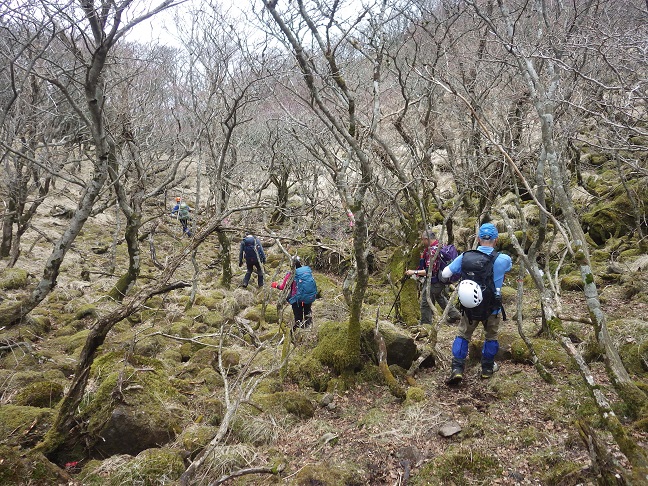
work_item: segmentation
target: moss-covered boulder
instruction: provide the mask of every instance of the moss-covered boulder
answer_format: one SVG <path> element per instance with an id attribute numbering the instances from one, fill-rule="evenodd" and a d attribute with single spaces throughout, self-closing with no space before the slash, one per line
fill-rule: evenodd
<path id="1" fill-rule="evenodd" d="M 636 202 L 630 200 L 623 185 L 618 184 L 618 175 L 613 170 L 602 173 L 598 178 L 588 180 L 588 185 L 601 196 L 596 204 L 591 205 L 582 217 L 583 228 L 592 240 L 599 245 L 605 244 L 606 240 L 612 237 L 617 237 L 631 233 L 635 230 L 636 225 L 634 204 L 638 203 L 643 207 L 648 201 L 648 187 L 638 181 L 629 181 L 627 186 L 634 194 Z"/>
<path id="2" fill-rule="evenodd" d="M 264 406 L 273 409 L 282 408 L 289 413 L 303 419 L 312 418 L 315 412 L 315 407 L 312 401 L 303 393 L 292 391 L 280 392 L 265 395 L 261 395 L 257 397 L 258 402 Z"/>
<path id="3" fill-rule="evenodd" d="M 45 434 L 51 427 L 53 418 L 53 410 L 35 407 L 12 405 L 0 405 L 0 436 L 5 444 L 27 448 L 32 447 L 42 439 Z"/>
<path id="4" fill-rule="evenodd" d="M 328 369 L 318 360 L 309 353 L 296 353 L 288 363 L 288 377 L 302 387 L 311 388 L 318 392 L 326 390 L 329 381 L 331 377 Z"/>
<path id="5" fill-rule="evenodd" d="M 502 473 L 502 467 L 494 456 L 486 451 L 473 448 L 467 449 L 460 446 L 451 448 L 421 468 L 414 476 L 411 483 L 415 485 L 441 484 L 459 484 L 482 483 L 491 478 L 499 478 Z M 456 478 L 463 478 L 459 483 Z"/>
<path id="6" fill-rule="evenodd" d="M 152 358 L 140 356 L 132 356 L 125 363 L 123 353 L 113 352 L 96 359 L 91 371 L 92 378 L 98 382 L 98 386 L 90 395 L 90 399 L 82 411 L 82 416 L 88 423 L 87 428 L 90 436 L 96 438 L 95 451 L 105 457 L 117 454 L 128 454 L 135 455 L 144 450 L 164 444 L 172 440 L 184 424 L 183 417 L 189 416 L 184 407 L 184 399 L 172 385 L 161 362 Z"/>
<path id="7" fill-rule="evenodd" d="M 320 325 L 318 336 L 318 344 L 313 351 L 313 356 L 323 364 L 332 368 L 339 373 L 343 370 L 344 363 L 348 362 L 344 355 L 346 347 L 347 330 L 348 322 L 325 322 Z M 379 330 L 385 341 L 387 349 L 387 356 L 388 364 L 394 364 L 407 369 L 416 357 L 416 345 L 412 337 L 387 321 L 380 321 Z M 376 362 L 378 351 L 374 336 L 374 322 L 364 320 L 361 324 L 361 355 L 371 356 Z"/>
<path id="8" fill-rule="evenodd" d="M 0 484 L 7 486 L 14 485 L 18 486 L 27 485 L 39 485 L 72 484 L 72 479 L 68 473 L 50 462 L 43 455 L 38 453 L 21 451 L 6 445 L 0 445 Z"/>
<path id="9" fill-rule="evenodd" d="M 607 324 L 610 335 L 614 342 L 618 344 L 619 354 L 627 370 L 632 374 L 641 376 L 648 372 L 648 322 L 640 319 L 618 319 L 607 322 Z"/>
<path id="10" fill-rule="evenodd" d="M 260 322 L 263 310 L 261 304 L 255 305 L 257 306 L 247 308 L 243 314 L 243 318 L 256 322 Z M 267 305 L 265 309 L 265 322 L 270 323 L 277 323 L 278 321 L 277 307 L 273 305 Z"/>
<path id="11" fill-rule="evenodd" d="M 0 290 L 14 290 L 23 288 L 28 285 L 28 271 L 18 268 L 6 268 L 0 272 Z"/>
<path id="12" fill-rule="evenodd" d="M 558 342 L 551 340 L 537 338 L 531 340 L 535 351 L 543 365 L 549 368 L 557 368 L 562 367 L 572 369 L 576 366 L 571 359 L 563 349 Z M 516 339 L 511 344 L 511 357 L 514 362 L 531 363 L 531 355 L 526 345 L 522 339 Z"/>
<path id="13" fill-rule="evenodd" d="M 54 408 L 58 402 L 63 398 L 63 386 L 61 383 L 52 381 L 39 381 L 26 386 L 19 391 L 12 401 L 16 405 L 44 408 Z"/>
<path id="14" fill-rule="evenodd" d="M 580 272 L 574 272 L 567 275 L 562 276 L 560 280 L 560 286 L 562 290 L 569 291 L 581 291 L 584 289 L 584 285 L 582 277 Z"/>
<path id="15" fill-rule="evenodd" d="M 79 476 L 85 486 L 120 486 L 126 484 L 136 484 L 144 486 L 155 486 L 174 483 L 179 479 L 185 469 L 183 459 L 179 451 L 163 448 L 153 448 L 142 451 L 135 457 L 124 455 L 112 457 L 103 461 L 92 460 L 83 469 Z"/>

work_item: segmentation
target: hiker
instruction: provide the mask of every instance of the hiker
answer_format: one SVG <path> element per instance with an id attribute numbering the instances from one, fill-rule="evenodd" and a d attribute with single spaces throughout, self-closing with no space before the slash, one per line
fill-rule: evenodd
<path id="1" fill-rule="evenodd" d="M 191 218 L 190 212 L 194 209 L 190 207 L 186 203 L 182 201 L 181 197 L 176 197 L 176 203 L 171 211 L 171 215 L 177 215 L 177 217 L 182 226 L 183 231 L 183 235 L 192 236 L 192 234 L 189 228 L 189 221 Z"/>
<path id="2" fill-rule="evenodd" d="M 262 264 L 265 264 L 266 258 L 260 240 L 251 234 L 249 234 L 240 242 L 239 261 L 239 267 L 242 266 L 244 257 L 247 266 L 247 270 L 243 280 L 243 288 L 248 286 L 251 275 L 255 268 L 258 276 L 258 286 L 263 287 L 264 279 Z"/>
<path id="3" fill-rule="evenodd" d="M 495 250 L 498 237 L 497 227 L 490 223 L 481 224 L 478 235 L 479 243 L 477 249 L 464 252 L 443 270 L 441 278 L 449 278 L 454 274 L 460 274 L 462 279 L 459 284 L 458 292 L 462 313 L 457 335 L 452 346 L 453 357 L 450 377 L 447 382 L 450 385 L 458 385 L 462 380 L 470 339 L 478 324 L 483 322 L 485 334 L 481 360 L 481 379 L 490 379 L 497 368 L 494 360 L 499 348 L 498 332 L 501 319 L 500 314 L 506 319 L 506 315 L 501 304 L 501 289 L 505 274 L 513 267 L 510 256 L 499 253 Z"/>
<path id="4" fill-rule="evenodd" d="M 429 293 L 432 304 L 438 303 L 442 310 L 445 310 L 446 306 L 451 305 L 447 315 L 447 321 L 451 324 L 460 320 L 461 315 L 457 309 L 449 303 L 445 294 L 445 287 L 444 283 L 440 282 L 436 271 L 429 278 L 427 277 L 431 260 L 439 248 L 439 243 L 434 232 L 430 230 L 424 230 L 421 235 L 421 239 L 424 249 L 420 257 L 418 268 L 415 270 L 406 269 L 405 276 L 415 276 L 422 279 L 423 283 L 421 294 L 421 301 L 420 305 L 421 317 L 421 324 L 432 324 L 433 311 L 428 301 L 427 297 L 428 281 L 429 283 Z M 441 254 L 436 258 L 434 267 L 439 268 L 436 262 L 440 260 Z"/>
<path id="5" fill-rule="evenodd" d="M 310 267 L 306 266 L 302 266 L 299 256 L 294 256 L 293 260 L 295 268 L 294 277 L 292 280 L 290 292 L 287 299 L 292 307 L 294 318 L 293 330 L 298 327 L 303 328 L 312 326 L 312 303 L 316 299 L 317 293 L 317 288 Z M 271 282 L 271 287 L 283 290 L 287 284 L 291 279 L 292 273 L 288 272 L 281 283 L 275 282 Z"/>

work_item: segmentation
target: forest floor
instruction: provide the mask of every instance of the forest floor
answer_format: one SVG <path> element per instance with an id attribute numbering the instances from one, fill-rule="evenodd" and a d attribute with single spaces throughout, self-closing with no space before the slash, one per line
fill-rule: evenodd
<path id="1" fill-rule="evenodd" d="M 545 383 L 532 365 L 507 359 L 500 362 L 500 367 L 491 380 L 480 380 L 478 363 L 469 363 L 463 383 L 456 388 L 445 385 L 454 326 L 440 325 L 438 350 L 444 358 L 435 367 L 419 369 L 415 379 L 425 396 L 421 401 L 399 402 L 380 381 L 362 382 L 348 390 L 330 393 L 331 405 L 317 406 L 313 418 L 298 420 L 269 417 L 268 421 L 275 430 L 274 440 L 256 447 L 251 465 L 260 466 L 282 455 L 286 465 L 280 476 L 247 475 L 226 484 L 399 485 L 410 484 L 593 485 L 597 483 L 590 454 L 578 433 L 578 420 L 601 426 L 595 407 L 571 361 L 561 351 L 538 351 L 556 382 Z M 91 248 L 109 244 L 115 229 L 110 218 L 94 221 L 87 227 L 66 258 L 56 292 L 70 296 L 71 302 L 99 302 L 115 280 L 114 276 L 105 275 L 109 254 L 97 254 Z M 648 313 L 648 306 L 641 300 L 628 300 L 616 284 L 599 288 L 607 319 L 643 320 Z M 562 298 L 564 312 L 584 346 L 591 335 L 591 327 L 576 322 L 588 316 L 582 292 L 564 292 Z M 39 279 L 49 246 L 45 240 L 33 233 L 24 239 L 25 253 L 17 265 Z M 330 302 L 314 304 L 315 324 L 312 330 L 299 331 L 299 350 L 304 351 L 316 346 L 320 322 L 331 317 L 325 308 L 335 306 Z M 526 290 L 524 300 L 524 329 L 533 338 L 540 328 L 539 303 L 534 291 Z M 169 218 L 160 227 L 159 255 L 169 253 L 184 243 L 174 221 Z M 602 362 L 590 362 L 597 381 L 612 402 L 616 401 Z M 44 215 L 38 223 L 53 239 L 65 224 L 60 219 Z M 597 431 L 620 467 L 627 467 L 626 460 L 609 436 L 600 427 Z M 639 344 L 646 336 L 637 336 L 628 328 L 617 329 L 613 334 L 619 344 Z M 621 416 L 638 443 L 648 450 L 648 435 Z M 500 329 L 503 334 L 516 337 L 517 329 L 511 304 L 508 321 Z M 205 269 L 204 282 L 211 293 L 216 287 L 217 274 Z M 457 425 L 462 431 L 444 438 L 438 430 L 447 423 Z M 216 255 L 211 249 L 200 255 L 200 267 L 207 269 Z M 259 296 L 251 289 L 224 292 L 228 295 L 248 293 L 250 302 L 256 304 Z M 91 283 L 81 280 L 79 272 L 83 266 L 91 266 Z M 189 262 L 181 270 L 181 278 L 191 278 L 193 268 Z M 123 266 L 125 259 L 124 244 L 118 247 L 118 264 Z M 302 389 L 316 400 L 322 400 L 325 394 Z M 387 288 L 383 299 L 391 303 L 393 296 Z M 285 389 L 296 388 L 295 383 L 285 382 Z M 47 346 L 47 336 L 43 336 L 40 346 Z M 48 313 L 45 302 L 38 312 Z M 59 324 L 53 322 L 53 333 Z M 645 374 L 633 378 L 645 379 Z"/>

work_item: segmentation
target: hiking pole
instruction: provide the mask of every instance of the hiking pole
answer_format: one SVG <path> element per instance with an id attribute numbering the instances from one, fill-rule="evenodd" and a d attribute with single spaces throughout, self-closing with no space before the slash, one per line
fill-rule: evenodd
<path id="1" fill-rule="evenodd" d="M 388 319 L 390 315 L 396 304 L 396 303 L 399 299 L 400 294 L 404 286 L 404 284 L 408 278 L 407 276 L 403 276 L 399 281 L 401 284 L 400 288 L 390 309 L 386 317 Z"/>

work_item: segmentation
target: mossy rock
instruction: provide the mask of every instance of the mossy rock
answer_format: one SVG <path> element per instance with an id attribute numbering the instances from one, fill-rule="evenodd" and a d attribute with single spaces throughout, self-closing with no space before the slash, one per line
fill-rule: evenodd
<path id="1" fill-rule="evenodd" d="M 406 392 L 406 397 L 405 404 L 408 405 L 419 403 L 425 400 L 426 396 L 425 392 L 422 388 L 418 387 L 409 387 Z"/>
<path id="2" fill-rule="evenodd" d="M 326 390 L 329 381 L 331 377 L 328 370 L 319 360 L 315 358 L 309 353 L 298 353 L 292 357 L 288 364 L 288 371 L 287 376 L 302 388 L 311 388 L 318 392 Z"/>
<path id="3" fill-rule="evenodd" d="M 200 305 L 195 305 L 185 311 L 185 317 L 199 322 L 205 322 L 205 318 L 210 312 L 208 308 L 204 306 Z"/>
<path id="4" fill-rule="evenodd" d="M 113 474 L 109 478 L 109 485 L 138 484 L 144 486 L 156 486 L 162 484 L 160 479 L 165 478 L 164 483 L 177 481 L 185 470 L 184 461 L 179 451 L 167 448 L 151 448 L 141 452 L 134 458 L 122 466 Z"/>
<path id="5" fill-rule="evenodd" d="M 70 355 L 74 355 L 75 353 L 80 352 L 81 348 L 85 345 L 87 338 L 90 333 L 90 329 L 86 329 L 69 336 L 61 336 L 49 341 L 52 347 Z"/>
<path id="6" fill-rule="evenodd" d="M 216 372 L 213 368 L 204 368 L 198 372 L 196 378 L 200 381 L 202 380 L 209 390 L 213 390 L 224 386 L 224 380 L 220 373 Z"/>
<path id="7" fill-rule="evenodd" d="M 28 271 L 18 268 L 5 268 L 0 274 L 0 290 L 15 290 L 27 287 L 28 283 Z"/>
<path id="8" fill-rule="evenodd" d="M 196 297 L 195 302 L 197 305 L 204 306 L 209 310 L 213 310 L 217 309 L 222 302 L 225 297 L 224 292 L 220 290 L 216 290 L 208 294 L 201 294 Z"/>
<path id="9" fill-rule="evenodd" d="M 572 273 L 564 276 L 560 279 L 560 286 L 562 290 L 567 291 L 584 291 L 584 285 L 583 280 L 580 273 Z"/>
<path id="10" fill-rule="evenodd" d="M 274 409 L 279 407 L 291 414 L 303 419 L 307 419 L 312 418 L 315 412 L 315 407 L 312 402 L 305 394 L 294 391 L 278 392 L 273 394 L 258 396 L 257 399 L 261 405 Z"/>
<path id="11" fill-rule="evenodd" d="M 193 459 L 215 436 L 218 430 L 218 427 L 210 425 L 206 425 L 194 424 L 183 430 L 177 439 L 184 449 L 188 451 L 191 455 Z"/>
<path id="12" fill-rule="evenodd" d="M 192 336 L 191 328 L 193 321 L 187 318 L 184 318 L 180 320 L 172 323 L 166 331 L 167 334 L 184 338 L 191 338 Z"/>
<path id="13" fill-rule="evenodd" d="M 77 308 L 74 313 L 75 319 L 80 320 L 86 318 L 98 318 L 98 312 L 97 308 L 95 304 L 87 304 Z"/>
<path id="14" fill-rule="evenodd" d="M 153 446 L 163 444 L 173 439 L 176 433 L 181 430 L 186 412 L 184 408 L 184 399 L 169 381 L 166 370 L 161 362 L 152 358 L 134 355 L 126 363 L 122 352 L 113 352 L 99 357 L 92 366 L 91 375 L 99 384 L 81 410 L 81 417 L 87 421 L 87 430 L 89 437 L 98 439 L 96 448 L 99 453 L 109 455 L 125 453 L 134 455 Z M 113 394 L 118 390 L 118 400 Z"/>
<path id="15" fill-rule="evenodd" d="M 312 485 L 323 486 L 365 486 L 367 483 L 364 477 L 366 473 L 359 465 L 352 463 L 345 462 L 341 463 L 327 463 L 309 464 L 302 468 L 294 477 L 295 486 L 308 486 Z"/>
<path id="16" fill-rule="evenodd" d="M 533 347 L 543 365 L 548 368 L 557 368 L 562 367 L 570 369 L 574 369 L 576 365 L 559 344 L 555 340 L 539 339 L 531 339 Z M 527 363 L 531 363 L 531 355 L 526 345 L 522 339 L 517 339 L 511 343 L 511 357 L 514 362 Z"/>
<path id="17" fill-rule="evenodd" d="M 54 408 L 58 402 L 63 398 L 63 385 L 57 382 L 49 381 L 40 381 L 28 385 L 24 388 L 14 397 L 13 402 L 16 405 L 44 408 Z"/>
<path id="18" fill-rule="evenodd" d="M 608 321 L 607 326 L 611 337 L 616 344 L 623 363 L 627 370 L 632 374 L 640 376 L 648 372 L 648 322 L 640 319 L 628 318 L 630 319 L 620 319 Z"/>
<path id="19" fill-rule="evenodd" d="M 257 306 L 247 308 L 243 314 L 243 318 L 256 322 L 260 322 L 262 313 L 262 304 L 255 305 Z M 278 321 L 277 307 L 273 305 L 267 305 L 265 311 L 265 322 L 270 323 L 277 323 Z"/>
<path id="20" fill-rule="evenodd" d="M 503 469 L 496 458 L 491 453 L 472 448 L 467 449 L 460 446 L 451 448 L 421 468 L 413 478 L 411 484 L 415 486 L 431 484 L 457 484 L 457 478 L 462 478 L 460 484 L 482 483 L 487 480 L 501 477 Z"/>
<path id="21" fill-rule="evenodd" d="M 0 436 L 6 444 L 13 446 L 19 446 L 24 448 L 28 448 L 33 446 L 42 439 L 44 435 L 51 427 L 53 418 L 53 410 L 35 407 L 12 405 L 0 405 Z"/>
<path id="22" fill-rule="evenodd" d="M 630 234 L 634 231 L 636 225 L 633 202 L 628 198 L 625 188 L 618 183 L 618 177 L 615 171 L 610 171 L 611 175 L 604 174 L 603 178 L 612 179 L 608 186 L 608 190 L 601 194 L 600 202 L 588 208 L 588 212 L 584 213 L 582 217 L 583 228 L 589 237 L 598 245 L 604 245 L 608 239 Z M 648 204 L 648 188 L 637 181 L 629 181 L 629 189 L 634 191 L 640 205 Z"/>
<path id="23" fill-rule="evenodd" d="M 511 255 L 516 255 L 517 251 L 510 236 L 508 232 L 499 233 L 497 244 L 497 251 L 505 253 Z M 524 248 L 527 252 L 535 240 L 534 235 L 531 230 L 528 230 L 526 234 L 526 239 Z M 523 231 L 515 231 L 514 234 L 519 243 L 521 244 L 523 243 L 524 233 Z"/>
<path id="24" fill-rule="evenodd" d="M 346 354 L 346 345 L 348 326 L 347 322 L 328 321 L 320 325 L 318 335 L 318 343 L 313 352 L 313 357 L 339 374 L 343 372 L 348 361 Z M 387 346 L 388 364 L 395 364 L 405 368 L 409 367 L 416 354 L 416 346 L 412 338 L 387 321 L 381 321 L 379 328 Z M 361 354 L 376 361 L 377 347 L 374 337 L 374 322 L 367 320 L 360 323 L 360 330 Z"/>
<path id="25" fill-rule="evenodd" d="M 39 485 L 62 484 L 72 484 L 72 478 L 64 471 L 46 459 L 42 454 L 29 451 L 19 450 L 6 445 L 0 445 L 0 484 L 7 486 L 12 485 Z"/>

